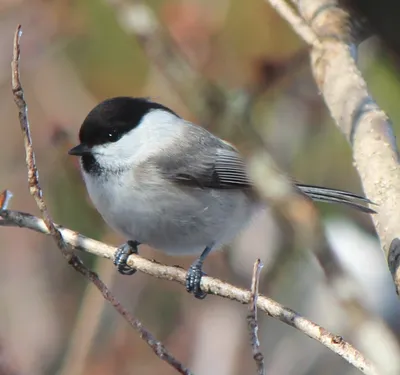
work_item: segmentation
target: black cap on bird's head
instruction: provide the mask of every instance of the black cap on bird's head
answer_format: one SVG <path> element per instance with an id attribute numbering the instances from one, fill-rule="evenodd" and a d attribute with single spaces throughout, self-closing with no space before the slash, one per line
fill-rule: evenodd
<path id="1" fill-rule="evenodd" d="M 139 125 L 146 114 L 153 110 L 160 109 L 178 116 L 169 108 L 145 98 L 121 97 L 114 97 L 103 101 L 91 110 L 85 119 L 80 129 L 79 134 L 80 144 L 68 151 L 70 155 L 82 156 L 90 153 L 93 146 L 100 145 L 117 141 L 125 134 Z"/>

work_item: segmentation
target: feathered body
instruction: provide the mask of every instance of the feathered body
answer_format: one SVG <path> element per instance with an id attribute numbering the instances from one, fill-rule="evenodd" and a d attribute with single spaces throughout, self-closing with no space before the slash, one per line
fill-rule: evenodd
<path id="1" fill-rule="evenodd" d="M 260 205 L 253 193 L 251 182 L 247 176 L 243 160 L 234 147 L 213 135 L 203 128 L 183 120 L 171 110 L 158 104 L 139 98 L 120 98 L 103 102 L 89 113 L 80 131 L 80 141 L 90 150 L 81 157 L 83 176 L 92 201 L 107 223 L 126 237 L 172 254 L 200 254 L 206 246 L 217 248 L 232 241 L 248 222 Z M 369 201 L 352 193 L 305 185 L 297 186 L 313 199 L 347 204 L 367 212 L 373 211 L 361 204 Z"/>
<path id="2" fill-rule="evenodd" d="M 117 142 L 93 147 L 94 166 L 90 160 L 85 168 L 86 156 L 81 160 L 84 179 L 91 199 L 106 222 L 113 228 L 123 234 L 126 238 L 135 240 L 171 254 L 200 254 L 206 246 L 218 247 L 232 241 L 249 220 L 257 206 L 247 185 L 248 193 L 239 190 L 246 182 L 226 175 L 226 180 L 220 181 L 218 174 L 208 174 L 220 160 L 228 162 L 233 159 L 232 174 L 237 163 L 242 163 L 233 147 L 215 137 L 202 128 L 178 118 L 174 114 L 154 109 L 143 122 Z M 236 189 L 227 186 L 228 180 L 237 185 Z"/>

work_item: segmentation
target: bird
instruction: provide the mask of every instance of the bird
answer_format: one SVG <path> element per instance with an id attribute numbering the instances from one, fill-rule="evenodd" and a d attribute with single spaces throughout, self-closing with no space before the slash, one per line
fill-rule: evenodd
<path id="1" fill-rule="evenodd" d="M 185 120 L 171 109 L 148 98 L 119 96 L 107 99 L 98 104 L 88 113 L 79 130 L 79 144 L 69 150 L 69 154 L 79 157 L 82 174 L 90 199 L 107 224 L 126 238 L 127 242 L 120 246 L 115 253 L 114 263 L 121 274 L 130 275 L 136 271 L 127 265 L 129 255 L 138 253 L 138 245 L 145 244 L 171 255 L 197 255 L 196 259 L 188 269 L 186 279 L 186 290 L 201 300 L 207 295 L 201 289 L 201 279 L 204 274 L 203 263 L 210 252 L 232 242 L 239 232 L 244 229 L 259 208 L 265 204 L 258 198 L 253 184 L 246 170 L 245 160 L 234 146 L 209 132 L 205 128 Z M 366 213 L 375 213 L 367 204 L 373 203 L 366 198 L 346 191 L 296 183 L 297 188 L 313 200 L 346 205 Z"/>

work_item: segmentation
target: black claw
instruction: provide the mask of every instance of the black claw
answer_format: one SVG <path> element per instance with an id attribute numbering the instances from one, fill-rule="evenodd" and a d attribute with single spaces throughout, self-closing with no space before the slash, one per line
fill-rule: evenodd
<path id="1" fill-rule="evenodd" d="M 131 275 L 135 273 L 136 269 L 130 267 L 126 264 L 128 257 L 132 254 L 138 254 L 138 248 L 139 242 L 135 241 L 126 241 L 128 242 L 119 247 L 115 253 L 113 262 L 119 272 L 124 275 Z"/>
<path id="2" fill-rule="evenodd" d="M 194 297 L 198 299 L 204 299 L 207 295 L 207 293 L 203 292 L 200 287 L 201 279 L 205 274 L 202 270 L 202 262 L 199 262 L 199 260 L 196 260 L 190 267 L 188 270 L 186 278 L 186 289 L 189 293 L 193 293 Z"/>
<path id="3" fill-rule="evenodd" d="M 193 293 L 194 296 L 198 299 L 204 299 L 207 295 L 207 293 L 203 292 L 200 287 L 201 279 L 205 274 L 202 270 L 203 263 L 206 258 L 212 249 L 212 246 L 207 246 L 203 251 L 198 259 L 192 264 L 188 270 L 186 277 L 186 289 L 189 293 Z"/>

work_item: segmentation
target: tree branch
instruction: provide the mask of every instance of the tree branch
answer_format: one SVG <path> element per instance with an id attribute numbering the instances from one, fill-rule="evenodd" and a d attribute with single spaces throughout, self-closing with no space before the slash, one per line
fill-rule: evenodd
<path id="1" fill-rule="evenodd" d="M 18 25 L 14 38 L 12 66 L 12 89 L 14 97 L 19 113 L 19 120 L 24 139 L 24 143 L 26 154 L 26 161 L 28 172 L 28 183 L 30 192 L 39 208 L 43 218 L 42 227 L 55 241 L 62 254 L 69 264 L 97 287 L 103 296 L 130 325 L 138 332 L 140 336 L 151 348 L 158 357 L 166 362 L 177 370 L 181 374 L 189 375 L 192 373 L 187 369 L 176 359 L 168 352 L 161 342 L 157 341 L 152 334 L 143 327 L 142 323 L 129 313 L 111 293 L 106 286 L 100 279 L 97 274 L 89 270 L 76 255 L 69 250 L 66 242 L 63 237 L 62 233 L 54 223 L 49 213 L 43 197 L 43 192 L 40 186 L 38 173 L 27 114 L 27 107 L 22 86 L 20 80 L 19 62 L 20 58 L 20 40 L 22 33 L 21 25 Z M 7 215 L 5 208 L 10 198 L 10 192 L 4 191 L 1 197 L 1 206 L 0 215 Z"/>
<path id="2" fill-rule="evenodd" d="M 256 364 L 257 368 L 257 375 L 265 375 L 264 357 L 260 349 L 260 345 L 258 337 L 257 305 L 259 280 L 261 271 L 263 264 L 258 258 L 254 265 L 253 272 L 251 287 L 251 297 L 249 309 L 249 313 L 247 316 L 248 325 L 250 334 L 250 338 L 252 349 L 253 354 L 253 358 Z"/>
<path id="3" fill-rule="evenodd" d="M 310 45 L 318 45 L 319 41 L 317 36 L 314 32 L 308 25 L 295 11 L 286 1 L 282 0 L 265 0 L 268 2 L 284 17 L 300 37 Z"/>
<path id="4" fill-rule="evenodd" d="M 362 184 L 368 198 L 378 204 L 377 214 L 372 216 L 375 226 L 393 278 L 397 293 L 400 294 L 400 250 L 398 246 L 392 245 L 400 239 L 400 175 L 399 154 L 390 119 L 379 107 L 368 91 L 366 83 L 355 62 L 357 49 L 352 37 L 352 27 L 349 14 L 341 8 L 336 0 L 292 0 L 298 7 L 300 14 L 313 30 L 320 40 L 320 44 L 312 49 L 311 58 L 311 65 L 316 82 L 336 124 L 346 137 L 352 147 L 354 162 L 361 179 Z"/>
<path id="5" fill-rule="evenodd" d="M 260 294 L 257 300 L 257 308 L 269 315 L 297 329 L 325 346 L 367 375 L 377 375 L 378 373 L 374 366 L 355 348 L 341 337 L 333 334 L 317 324 L 305 318 L 296 312 Z M 132 253 L 128 259 L 128 265 L 146 274 L 162 279 L 177 282 L 185 286 L 186 271 L 178 267 L 172 267 L 156 263 Z M 56 225 L 66 243 L 76 249 L 109 259 L 113 259 L 116 248 L 84 236 L 78 232 Z M 201 280 L 201 289 L 208 293 L 249 305 L 251 298 L 251 292 L 234 286 L 215 278 L 204 276 Z M 50 233 L 46 226 L 44 221 L 30 214 L 16 211 L 5 210 L 0 212 L 1 221 L 0 226 L 6 226 L 26 228 L 49 235 Z"/>
<path id="6" fill-rule="evenodd" d="M 225 106 L 228 104 L 226 94 L 221 87 L 208 80 L 196 69 L 191 65 L 182 53 L 179 53 L 179 48 L 170 37 L 163 29 L 152 10 L 146 3 L 141 1 L 131 2 L 124 0 L 106 0 L 110 7 L 115 11 L 117 20 L 128 35 L 134 35 L 145 53 L 149 59 L 160 71 L 172 85 L 184 103 L 198 115 L 201 115 L 206 123 L 212 119 L 215 115 L 222 116 L 225 114 Z"/>

